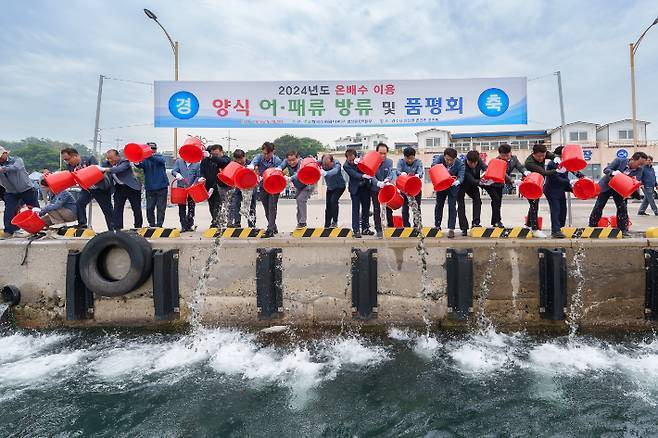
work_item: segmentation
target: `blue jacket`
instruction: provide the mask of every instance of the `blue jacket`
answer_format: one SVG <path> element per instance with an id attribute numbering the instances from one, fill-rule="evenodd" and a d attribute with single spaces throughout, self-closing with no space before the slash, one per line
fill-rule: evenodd
<path id="1" fill-rule="evenodd" d="M 643 170 L 644 166 L 640 166 L 635 169 L 631 169 L 628 164 L 629 160 L 625 158 L 616 158 L 603 170 L 604 176 L 600 179 L 599 184 L 601 188 L 601 192 L 612 190 L 609 186 L 609 181 L 611 180 L 613 171 L 618 170 L 627 175 L 631 177 L 635 177 L 639 180 L 642 180 Z"/>
<path id="2" fill-rule="evenodd" d="M 261 176 L 267 168 L 272 168 L 281 167 L 282 161 L 278 156 L 274 155 L 272 157 L 269 161 L 266 161 L 263 156 L 263 154 L 258 154 L 252 159 L 251 163 Z"/>
<path id="3" fill-rule="evenodd" d="M 279 167 L 283 172 L 287 167 L 290 178 L 290 180 L 296 189 L 297 191 L 301 191 L 308 186 L 299 181 L 297 177 L 297 172 L 300 170 L 301 160 L 298 159 L 297 164 L 295 167 L 290 166 L 287 160 L 283 160 Z"/>
<path id="4" fill-rule="evenodd" d="M 348 174 L 348 189 L 350 194 L 356 194 L 361 187 L 367 187 L 370 183 L 369 178 L 364 178 L 364 174 L 358 168 L 357 164 L 350 164 L 347 160 L 343 166 L 344 171 Z"/>
<path id="5" fill-rule="evenodd" d="M 400 158 L 398 161 L 396 170 L 398 175 L 403 172 L 407 173 L 409 175 L 417 175 L 422 181 L 424 178 L 424 169 L 422 161 L 416 158 L 411 165 L 407 164 L 406 160 L 404 158 Z"/>
<path id="6" fill-rule="evenodd" d="M 118 184 L 117 180 L 134 190 L 141 191 L 141 183 L 136 178 L 132 169 L 131 163 L 126 159 L 121 159 L 116 165 L 112 165 L 107 161 L 103 163 L 103 167 L 109 167 L 112 180 L 115 185 Z"/>
<path id="7" fill-rule="evenodd" d="M 19 157 L 8 157 L 7 161 L 0 163 L 0 185 L 5 188 L 7 193 L 22 193 L 33 188 L 33 186 L 26 171 L 23 160 Z"/>
<path id="8" fill-rule="evenodd" d="M 655 171 L 652 165 L 645 165 L 642 175 L 642 182 L 644 187 L 649 188 L 655 188 L 657 181 Z"/>
<path id="9" fill-rule="evenodd" d="M 465 169 L 465 165 L 463 161 L 456 159 L 451 167 L 447 167 L 444 159 L 444 155 L 433 155 L 432 166 L 439 164 L 443 164 L 449 170 L 450 175 L 458 177 L 456 179 L 460 181 L 460 184 L 464 182 Z"/>
<path id="10" fill-rule="evenodd" d="M 179 158 L 175 162 L 174 166 L 171 171 L 174 178 L 178 173 L 182 175 L 183 180 L 177 182 L 177 186 L 183 188 L 188 187 L 196 183 L 200 175 L 200 163 L 188 163 L 183 160 Z"/>
<path id="11" fill-rule="evenodd" d="M 65 208 L 77 214 L 77 209 L 75 200 L 68 190 L 63 191 L 54 195 L 46 206 L 41 209 L 39 216 L 43 216 L 48 213 L 54 211 Z"/>
<path id="12" fill-rule="evenodd" d="M 384 182 L 383 181 L 388 178 L 392 181 L 391 182 L 395 180 L 396 174 L 393 164 L 392 159 L 386 158 L 380 165 L 376 172 L 372 182 L 371 183 L 371 191 L 377 192 L 380 190 L 376 183 L 378 181 Z"/>
<path id="13" fill-rule="evenodd" d="M 150 157 L 141 162 L 136 164 L 135 166 L 144 170 L 145 190 L 150 191 L 160 190 L 168 187 L 169 183 L 166 173 L 166 160 L 162 154 L 156 153 Z"/>
<path id="14" fill-rule="evenodd" d="M 550 173 L 545 177 L 545 181 L 543 191 L 547 196 L 562 196 L 567 192 L 571 192 L 571 186 L 568 174 L 569 172 L 560 173 L 556 172 L 557 173 Z M 559 165 L 552 160 L 546 164 L 546 171 L 558 170 Z"/>
<path id="15" fill-rule="evenodd" d="M 326 171 L 326 175 L 324 176 L 325 182 L 327 186 L 327 190 L 334 190 L 346 187 L 345 180 L 342 173 L 341 169 L 341 165 L 338 161 L 334 161 L 334 166 L 330 169 L 325 169 L 322 165 L 322 169 Z"/>

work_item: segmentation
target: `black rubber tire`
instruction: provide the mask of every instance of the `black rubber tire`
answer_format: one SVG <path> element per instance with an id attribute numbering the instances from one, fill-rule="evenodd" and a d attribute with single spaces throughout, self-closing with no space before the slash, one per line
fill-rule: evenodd
<path id="1" fill-rule="evenodd" d="M 79 269 L 82 280 L 87 287 L 95 293 L 102 296 L 115 297 L 127 294 L 142 285 L 150 276 L 152 269 L 152 249 L 150 244 L 147 240 L 135 233 L 113 232 L 105 232 L 95 236 L 86 244 L 81 253 L 79 261 Z M 130 267 L 126 275 L 118 279 L 109 276 L 104 270 L 105 258 L 109 250 L 119 247 L 126 251 L 130 258 Z"/>

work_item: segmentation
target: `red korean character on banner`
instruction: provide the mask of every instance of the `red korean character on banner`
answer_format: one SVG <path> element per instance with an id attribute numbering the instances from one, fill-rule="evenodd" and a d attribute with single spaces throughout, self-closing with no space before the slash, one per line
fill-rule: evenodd
<path id="1" fill-rule="evenodd" d="M 358 93 L 360 93 L 362 95 L 368 92 L 368 88 L 366 86 L 362 85 L 357 89 Z"/>
<path id="2" fill-rule="evenodd" d="M 221 117 L 226 117 L 228 114 L 231 107 L 231 101 L 227 99 L 216 99 L 212 101 L 213 107 L 217 108 L 217 115 Z"/>
<path id="3" fill-rule="evenodd" d="M 335 94 L 338 95 L 344 95 L 345 93 L 345 87 L 344 85 L 338 84 L 335 88 Z"/>
<path id="4" fill-rule="evenodd" d="M 377 84 L 373 87 L 373 91 L 377 94 L 383 94 L 384 90 L 384 86 L 381 84 Z"/>
<path id="5" fill-rule="evenodd" d="M 357 95 L 356 94 L 356 90 L 357 88 L 355 84 L 351 85 L 348 85 L 346 90 L 347 94 Z"/>
<path id="6" fill-rule="evenodd" d="M 392 84 L 387 84 L 384 89 L 385 94 L 390 95 L 396 94 L 395 93 L 395 86 Z"/>
<path id="7" fill-rule="evenodd" d="M 249 109 L 249 99 L 245 99 L 244 102 L 242 100 L 238 99 L 233 107 L 236 111 L 237 112 L 242 112 L 248 117 L 250 112 Z"/>

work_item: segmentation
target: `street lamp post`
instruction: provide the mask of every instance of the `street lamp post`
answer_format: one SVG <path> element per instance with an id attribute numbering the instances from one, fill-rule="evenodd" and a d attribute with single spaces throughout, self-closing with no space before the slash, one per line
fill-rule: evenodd
<path id="1" fill-rule="evenodd" d="M 634 68 L 634 57 L 638 46 L 643 38 L 650 28 L 657 24 L 658 24 L 658 18 L 656 18 L 651 25 L 646 28 L 635 43 L 630 43 L 629 47 L 630 57 L 631 86 L 632 100 L 632 119 L 633 141 L 633 147 L 634 153 L 637 149 L 638 144 L 637 135 L 637 128 L 636 105 L 635 77 Z"/>
<path id="2" fill-rule="evenodd" d="M 175 80 L 178 81 L 179 79 L 179 41 L 173 41 L 169 34 L 166 30 L 161 24 L 158 20 L 156 15 L 148 9 L 144 9 L 144 12 L 148 18 L 156 22 L 165 34 L 172 48 L 174 56 L 175 76 Z M 178 158 L 177 135 L 177 128 L 174 128 L 174 141 L 173 148 L 174 158 Z"/>

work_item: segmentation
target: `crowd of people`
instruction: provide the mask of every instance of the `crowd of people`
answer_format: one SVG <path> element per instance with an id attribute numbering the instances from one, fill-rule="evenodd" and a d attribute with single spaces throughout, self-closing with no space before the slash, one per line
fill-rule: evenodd
<path id="1" fill-rule="evenodd" d="M 295 189 L 297 227 L 307 227 L 307 203 L 317 186 L 305 184 L 297 178 L 302 160 L 296 151 L 288 151 L 284 160 L 276 155 L 276 145 L 265 141 L 259 154 L 249 161 L 244 151 L 237 148 L 229 157 L 218 143 L 204 149 L 202 162 L 192 164 L 178 157 L 171 170 L 172 184 L 167 173 L 165 157 L 159 153 L 157 143 L 147 143 L 153 153 L 147 158 L 136 164 L 130 162 L 115 149 L 108 150 L 101 164 L 94 156 L 82 157 L 74 147 L 61 150 L 61 157 L 66 169 L 72 171 L 95 165 L 104 175 L 99 182 L 73 196 L 68 190 L 53 194 L 45 177 L 40 183 L 42 193 L 48 194 L 46 205 L 41 208 L 36 190 L 29 179 L 22 160 L 0 146 L 0 185 L 5 190 L 4 233 L 8 238 L 19 229 L 10 222 L 20 208 L 29 207 L 41 217 L 47 225 L 77 222 L 78 227 L 87 227 L 86 209 L 92 199 L 98 203 L 109 231 L 124 229 L 124 209 L 127 201 L 131 206 L 134 228 L 143 227 L 142 204 L 142 188 L 145 193 L 148 227 L 163 227 L 170 184 L 185 188 L 203 182 L 208 193 L 208 206 L 211 218 L 210 227 L 242 227 L 242 217 L 247 217 L 247 226 L 256 227 L 256 202 L 260 200 L 267 223 L 264 238 L 278 235 L 277 220 L 278 195 L 263 190 L 263 179 L 253 190 L 234 190 L 217 177 L 218 173 L 233 161 L 255 171 L 260 177 L 267 169 L 276 168 L 282 170 L 288 183 Z M 497 157 L 507 163 L 504 183 L 486 180 L 487 165 L 476 150 L 468 152 L 462 161 L 454 148 L 448 148 L 433 157 L 432 165 L 443 164 L 454 180 L 450 187 L 435 194 L 434 227 L 442 229 L 445 204 L 447 203 L 447 237 L 452 238 L 457 230 L 466 237 L 469 228 L 481 226 L 482 192 L 486 192 L 491 200 L 491 227 L 504 227 L 501 215 L 504 186 L 515 183 L 514 172 L 527 177 L 532 172 L 541 174 L 545 179 L 543 190 L 550 212 L 552 238 L 565 238 L 560 229 L 565 226 L 567 213 L 566 194 L 583 175 L 576 171 L 571 179 L 566 169 L 561 166 L 561 146 L 551 152 L 542 144 L 535 144 L 531 153 L 522 164 L 507 144 L 499 145 Z M 343 165 L 330 154 L 325 154 L 317 162 L 326 187 L 324 227 L 338 227 L 339 200 L 347 188 L 351 199 L 351 225 L 354 237 L 373 235 L 383 238 L 383 220 L 388 228 L 393 226 L 393 211 L 378 201 L 379 191 L 402 175 L 415 175 L 423 181 L 425 169 L 414 148 L 407 147 L 395 166 L 388 156 L 389 147 L 381 142 L 376 148 L 382 159 L 373 176 L 363 172 L 358 165 L 360 158 L 356 150 L 347 148 Z M 613 197 L 617 212 L 617 227 L 628 237 L 628 219 L 627 200 L 610 187 L 609 182 L 619 172 L 641 180 L 644 199 L 637 214 L 645 216 L 648 207 L 658 216 L 658 211 L 653 196 L 656 180 L 651 157 L 642 152 L 636 152 L 629 158 L 616 158 L 605 169 L 599 182 L 600 190 L 589 218 L 589 226 L 596 227 L 606 204 Z M 421 224 L 420 209 L 422 195 L 403 196 L 402 223 L 405 227 Z M 195 230 L 195 201 L 189 196 L 185 203 L 178 206 L 181 233 Z M 538 224 L 539 199 L 528 200 L 527 225 L 536 237 L 545 237 Z M 472 201 L 472 216 L 470 226 L 465 207 L 467 195 Z M 143 185 L 134 173 L 134 166 L 144 171 Z M 370 226 L 371 216 L 375 231 Z"/>

